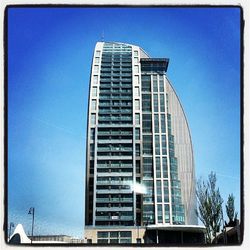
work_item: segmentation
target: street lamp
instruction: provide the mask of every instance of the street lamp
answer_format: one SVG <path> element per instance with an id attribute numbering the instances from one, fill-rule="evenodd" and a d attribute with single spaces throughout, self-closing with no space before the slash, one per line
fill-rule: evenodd
<path id="1" fill-rule="evenodd" d="M 11 231 L 12 226 L 14 229 L 14 223 L 12 222 L 10 222 L 9 229 L 9 239 L 10 241 Z"/>
<path id="2" fill-rule="evenodd" d="M 35 208 L 33 207 L 32 206 L 29 210 L 28 214 L 32 214 L 32 232 L 31 239 L 31 243 L 32 245 L 33 236 L 34 224 L 34 220 Z"/>

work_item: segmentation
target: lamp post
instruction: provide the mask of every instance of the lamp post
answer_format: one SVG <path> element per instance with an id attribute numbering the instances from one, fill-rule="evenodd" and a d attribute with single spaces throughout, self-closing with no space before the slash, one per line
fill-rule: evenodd
<path id="1" fill-rule="evenodd" d="M 32 214 L 32 228 L 31 239 L 31 243 L 32 245 L 33 236 L 34 224 L 34 220 L 35 208 L 33 207 L 32 206 L 29 210 L 28 214 Z"/>
<path id="2" fill-rule="evenodd" d="M 11 231 L 12 226 L 14 229 L 14 223 L 12 222 L 10 222 L 9 229 L 9 239 L 10 241 Z"/>

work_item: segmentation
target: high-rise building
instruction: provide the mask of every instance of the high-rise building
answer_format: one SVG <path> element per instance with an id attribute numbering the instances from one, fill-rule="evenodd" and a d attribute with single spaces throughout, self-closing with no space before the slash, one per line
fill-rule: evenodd
<path id="1" fill-rule="evenodd" d="M 190 133 L 184 111 L 178 98 L 166 75 L 169 60 L 165 58 L 152 58 L 140 47 L 124 43 L 108 42 L 98 42 L 95 48 L 92 65 L 90 83 L 87 140 L 86 175 L 85 230 L 85 238 L 87 242 L 100 243 L 134 243 L 145 242 L 148 234 L 148 242 L 154 242 L 154 229 L 163 230 L 192 231 L 199 230 L 195 213 L 196 204 L 195 193 L 195 178 L 193 152 Z M 157 240 L 160 235 L 156 235 Z"/>

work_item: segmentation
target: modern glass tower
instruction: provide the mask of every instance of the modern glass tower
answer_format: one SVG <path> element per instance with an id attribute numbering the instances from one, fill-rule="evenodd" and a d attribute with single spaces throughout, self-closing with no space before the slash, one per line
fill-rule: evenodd
<path id="1" fill-rule="evenodd" d="M 85 225 L 85 237 L 88 242 L 111 243 L 126 243 L 143 242 L 146 229 L 161 227 L 166 228 L 177 226 L 197 225 L 195 191 L 195 178 L 193 153 L 190 133 L 184 111 L 178 98 L 166 75 L 169 60 L 164 58 L 152 58 L 140 47 L 124 43 L 108 42 L 98 42 L 95 48 L 92 65 L 90 83 L 87 139 Z"/>

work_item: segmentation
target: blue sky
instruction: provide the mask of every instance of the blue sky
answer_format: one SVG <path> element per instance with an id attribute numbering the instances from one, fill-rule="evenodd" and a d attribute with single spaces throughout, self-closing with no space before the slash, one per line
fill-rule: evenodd
<path id="1" fill-rule="evenodd" d="M 34 234 L 65 234 L 81 237 L 83 232 L 84 216 L 84 195 L 86 119 L 90 70 L 93 51 L 96 42 L 100 40 L 103 32 L 105 41 L 117 41 L 140 45 L 151 57 L 168 57 L 170 61 L 167 74 L 183 105 L 191 129 L 197 178 L 202 177 L 206 179 L 209 173 L 214 170 L 217 174 L 218 184 L 225 203 L 230 192 L 235 195 L 236 209 L 240 212 L 240 45 L 240 8 L 10 8 L 8 12 L 8 180 L 8 201 L 9 221 L 23 224 L 26 232 L 31 232 L 31 217 L 28 213 L 29 207 L 36 207 Z"/>

